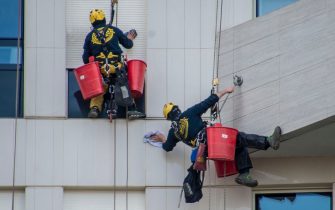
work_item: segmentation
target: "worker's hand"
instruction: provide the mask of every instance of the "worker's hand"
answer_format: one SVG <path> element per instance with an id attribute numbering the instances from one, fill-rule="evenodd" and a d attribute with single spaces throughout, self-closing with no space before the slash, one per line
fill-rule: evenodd
<path id="1" fill-rule="evenodd" d="M 112 0 L 112 4 L 113 6 L 118 3 L 118 0 Z"/>
<path id="2" fill-rule="evenodd" d="M 230 86 L 232 87 L 225 88 L 224 91 L 227 93 L 232 93 L 234 90 L 234 86 Z"/>
<path id="3" fill-rule="evenodd" d="M 160 142 L 165 143 L 166 139 L 166 138 L 163 134 L 157 133 L 159 134 L 155 134 L 150 137 L 150 139 L 156 142 Z"/>
<path id="4" fill-rule="evenodd" d="M 130 30 L 127 34 L 127 38 L 131 40 L 133 40 L 137 37 L 137 33 L 135 29 Z"/>
<path id="5" fill-rule="evenodd" d="M 213 79 L 212 84 L 213 86 L 217 86 L 219 84 L 219 80 L 220 79 L 217 78 Z"/>
<path id="6" fill-rule="evenodd" d="M 226 88 L 221 91 L 220 91 L 217 93 L 215 94 L 220 98 L 226 94 L 228 93 L 232 93 L 234 90 L 234 86 Z"/>

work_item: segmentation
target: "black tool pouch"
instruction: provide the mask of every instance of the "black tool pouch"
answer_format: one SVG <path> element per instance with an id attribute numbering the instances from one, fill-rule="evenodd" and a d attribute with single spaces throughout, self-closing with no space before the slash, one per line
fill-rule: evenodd
<path id="1" fill-rule="evenodd" d="M 130 92 L 128 82 L 126 75 L 126 73 L 121 71 L 118 71 L 117 73 L 117 77 L 116 79 L 114 93 L 115 101 L 116 105 L 125 107 L 127 106 L 131 106 L 133 103 L 133 99 Z"/>

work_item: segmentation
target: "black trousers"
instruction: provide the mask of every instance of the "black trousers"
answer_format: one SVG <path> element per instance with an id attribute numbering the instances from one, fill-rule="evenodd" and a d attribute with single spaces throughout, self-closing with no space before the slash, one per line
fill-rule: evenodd
<path id="1" fill-rule="evenodd" d="M 248 171 L 249 169 L 253 167 L 252 164 L 248 151 L 248 148 L 253 148 L 263 150 L 267 150 L 270 146 L 267 140 L 267 137 L 254 134 L 247 134 L 242 132 L 238 132 L 235 153 L 235 159 L 237 167 L 237 168 L 240 173 Z"/>

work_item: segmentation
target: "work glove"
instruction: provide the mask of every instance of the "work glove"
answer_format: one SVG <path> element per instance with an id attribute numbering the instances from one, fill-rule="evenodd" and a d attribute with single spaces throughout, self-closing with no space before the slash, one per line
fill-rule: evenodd
<path id="1" fill-rule="evenodd" d="M 137 37 L 137 33 L 135 29 L 131 29 L 130 31 L 126 33 L 127 38 L 131 40 L 133 40 Z"/>
<path id="2" fill-rule="evenodd" d="M 219 84 L 219 80 L 220 79 L 217 78 L 213 79 L 212 84 L 213 86 L 217 86 Z"/>
<path id="3" fill-rule="evenodd" d="M 118 0 L 112 0 L 112 4 L 113 6 L 118 3 Z"/>

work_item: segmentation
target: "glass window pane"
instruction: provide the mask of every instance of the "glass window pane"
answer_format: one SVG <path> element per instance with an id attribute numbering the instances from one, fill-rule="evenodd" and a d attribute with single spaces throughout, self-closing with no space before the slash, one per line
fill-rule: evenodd
<path id="1" fill-rule="evenodd" d="M 295 2 L 299 0 L 257 0 L 256 4 L 257 6 L 256 17 L 261 16 L 269 13 L 275 10 L 279 9 Z"/>
<path id="2" fill-rule="evenodd" d="M 1 0 L 0 15 L 0 29 L 1 27 L 0 34 L 0 38 L 17 38 L 18 36 L 18 0 Z"/>
<path id="3" fill-rule="evenodd" d="M 16 64 L 17 62 L 17 47 L 11 46 L 0 46 L 0 64 Z"/>
<path id="4" fill-rule="evenodd" d="M 332 210 L 332 193 L 292 193 L 290 194 L 283 194 L 257 195 L 256 200 L 257 198 L 257 203 L 256 210 L 302 210 L 300 209 L 307 210 Z"/>
<path id="5" fill-rule="evenodd" d="M 16 97 L 16 71 L 14 70 L 0 70 L 0 117 L 15 117 Z M 18 117 L 22 117 L 23 115 L 22 96 L 23 92 L 21 90 L 23 86 L 22 70 L 21 72 L 20 70 L 20 79 L 19 92 L 20 96 L 19 98 Z"/>

